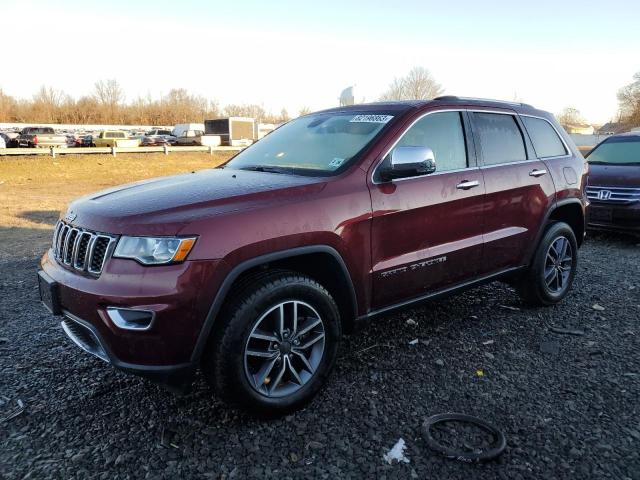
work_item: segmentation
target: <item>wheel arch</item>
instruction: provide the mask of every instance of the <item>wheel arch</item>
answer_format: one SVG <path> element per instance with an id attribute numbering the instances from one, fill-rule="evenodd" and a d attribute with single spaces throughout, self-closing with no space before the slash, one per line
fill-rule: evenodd
<path id="1" fill-rule="evenodd" d="M 190 360 L 194 363 L 199 362 L 214 329 L 219 312 L 236 285 L 252 276 L 268 269 L 286 269 L 305 274 L 315 279 L 327 289 L 338 305 L 340 311 L 343 331 L 348 333 L 353 330 L 357 313 L 357 300 L 354 286 L 347 266 L 339 252 L 330 246 L 324 245 L 316 245 L 289 249 L 268 254 L 246 260 L 235 266 L 224 279 L 213 301 L 199 335 Z"/>
<path id="2" fill-rule="evenodd" d="M 584 239 L 585 227 L 585 217 L 584 208 L 581 202 L 577 199 L 567 199 L 569 200 L 558 202 L 556 205 L 550 212 L 547 221 L 547 223 L 554 221 L 561 221 L 567 223 L 571 228 L 575 235 L 578 246 L 579 248 L 582 244 Z"/>
<path id="3" fill-rule="evenodd" d="M 550 222 L 558 221 L 562 221 L 568 224 L 574 232 L 579 248 L 582 244 L 584 239 L 585 225 L 585 215 L 583 203 L 577 198 L 568 198 L 556 202 L 547 212 L 533 243 L 532 243 L 526 256 L 526 265 L 530 264 L 547 227 Z"/>

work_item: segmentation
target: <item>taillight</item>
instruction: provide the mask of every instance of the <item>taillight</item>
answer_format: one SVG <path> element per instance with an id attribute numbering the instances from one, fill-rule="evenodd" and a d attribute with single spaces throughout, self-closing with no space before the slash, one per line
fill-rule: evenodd
<path id="1" fill-rule="evenodd" d="M 34 135 L 32 143 L 37 145 L 38 143 L 38 139 L 37 135 Z"/>

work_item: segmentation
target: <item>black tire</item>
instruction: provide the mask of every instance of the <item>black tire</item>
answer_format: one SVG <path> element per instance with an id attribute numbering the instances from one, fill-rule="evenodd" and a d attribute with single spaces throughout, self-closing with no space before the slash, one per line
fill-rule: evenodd
<path id="1" fill-rule="evenodd" d="M 578 247 L 575 235 L 570 226 L 563 222 L 555 222 L 548 225 L 533 257 L 531 264 L 525 273 L 516 284 L 516 291 L 526 303 L 536 306 L 546 306 L 558 303 L 567 295 L 571 288 L 577 269 L 577 253 Z M 564 262 L 560 258 L 557 266 L 552 268 L 553 263 L 551 246 L 556 244 L 560 239 L 565 239 L 570 250 L 562 257 L 568 259 Z M 551 285 L 547 284 L 551 280 Z"/>
<path id="2" fill-rule="evenodd" d="M 223 401 L 261 415 L 280 415 L 300 408 L 313 398 L 323 386 L 335 363 L 341 334 L 340 314 L 337 305 L 326 289 L 312 278 L 295 272 L 279 270 L 270 272 L 263 272 L 247 279 L 237 286 L 236 293 L 224 306 L 218 317 L 220 324 L 215 326 L 213 335 L 203 356 L 202 367 L 205 378 Z M 273 348 L 282 363 L 277 363 L 272 371 L 277 371 L 273 376 L 285 380 L 279 370 L 286 371 L 287 381 L 275 380 L 272 386 L 276 389 L 275 381 L 284 388 L 297 388 L 297 390 L 282 396 L 270 396 L 270 373 L 263 384 L 256 381 L 257 375 L 251 376 L 249 363 L 255 357 L 247 356 L 245 361 L 245 349 L 250 351 L 249 342 L 255 342 L 254 329 L 268 316 L 267 312 L 280 304 L 294 302 L 311 307 L 321 320 L 323 337 L 322 352 L 314 357 L 315 367 L 313 374 L 303 368 L 300 373 L 306 375 L 305 383 L 293 381 L 292 373 L 286 367 L 295 368 L 292 362 L 299 360 L 293 352 L 294 346 L 283 339 L 277 348 L 269 341 L 265 342 L 269 351 Z M 291 352 L 280 350 L 285 343 L 291 348 Z M 257 362 L 268 362 L 258 357 Z M 302 317 L 301 321 L 308 321 L 308 317 Z M 309 335 L 318 333 L 313 330 Z M 262 388 L 266 390 L 261 392 L 257 389 Z"/>

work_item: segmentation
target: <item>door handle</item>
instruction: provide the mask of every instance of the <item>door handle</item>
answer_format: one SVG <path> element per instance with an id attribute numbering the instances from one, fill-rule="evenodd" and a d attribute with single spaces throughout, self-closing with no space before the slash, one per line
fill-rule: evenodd
<path id="1" fill-rule="evenodd" d="M 479 181 L 466 181 L 466 180 L 456 185 L 456 189 L 466 190 L 479 186 Z"/>
<path id="2" fill-rule="evenodd" d="M 544 175 L 548 172 L 546 170 L 542 169 L 535 169 L 530 172 L 529 171 L 529 176 L 535 177 L 539 177 Z"/>

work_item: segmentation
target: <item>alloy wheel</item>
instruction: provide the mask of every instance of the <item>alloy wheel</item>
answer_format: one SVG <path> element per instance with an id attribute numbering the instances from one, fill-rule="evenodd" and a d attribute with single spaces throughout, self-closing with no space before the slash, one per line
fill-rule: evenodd
<path id="1" fill-rule="evenodd" d="M 317 311 L 307 303 L 295 300 L 289 300 L 275 305 L 265 312 L 255 323 L 245 345 L 244 354 L 244 363 L 245 373 L 252 388 L 262 395 L 269 397 L 282 397 L 290 395 L 301 389 L 314 375 L 322 359 L 325 347 L 325 330 L 323 321 Z"/>
<path id="2" fill-rule="evenodd" d="M 563 236 L 559 236 L 551 242 L 545 258 L 544 279 L 546 285 L 549 291 L 554 294 L 561 294 L 568 286 L 573 266 L 573 253 L 570 240 Z"/>

